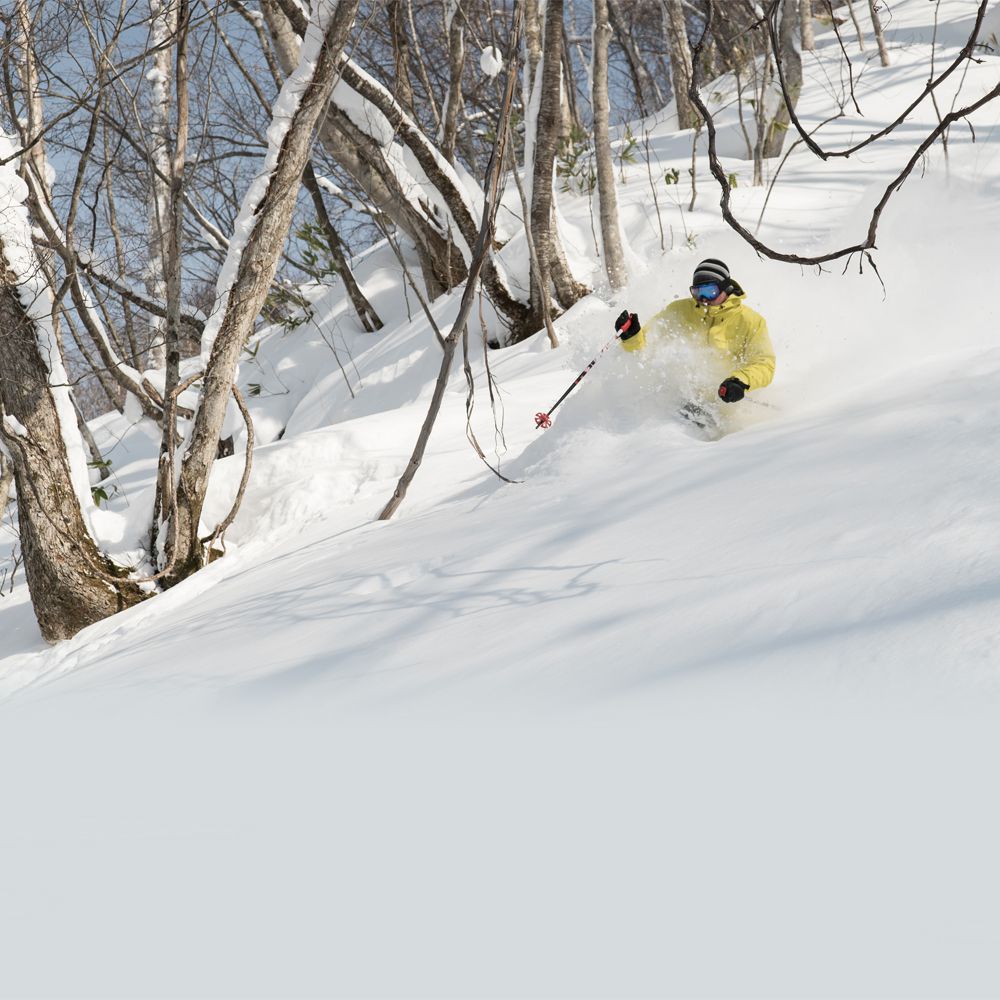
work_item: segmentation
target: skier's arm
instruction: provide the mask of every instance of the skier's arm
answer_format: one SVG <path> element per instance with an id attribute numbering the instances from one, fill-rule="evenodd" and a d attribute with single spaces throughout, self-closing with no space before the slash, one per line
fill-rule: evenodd
<path id="1" fill-rule="evenodd" d="M 752 390 L 765 387 L 772 381 L 775 369 L 775 354 L 767 330 L 766 322 L 761 318 L 754 325 L 750 331 L 742 353 L 742 365 L 727 377 L 738 379 Z"/>
<path id="2" fill-rule="evenodd" d="M 622 337 L 621 341 L 623 348 L 627 351 L 633 352 L 641 350 L 646 346 L 647 338 L 647 331 L 649 331 L 664 318 L 670 308 L 669 304 L 665 309 L 654 315 L 651 320 L 642 325 L 637 334 L 627 337 L 629 338 Z"/>

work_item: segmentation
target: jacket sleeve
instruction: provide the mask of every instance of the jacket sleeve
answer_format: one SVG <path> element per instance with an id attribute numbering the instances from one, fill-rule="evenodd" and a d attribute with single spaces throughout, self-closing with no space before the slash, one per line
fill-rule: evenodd
<path id="1" fill-rule="evenodd" d="M 673 303 L 656 314 L 640 328 L 639 333 L 629 339 L 621 341 L 621 345 L 626 351 L 635 352 L 642 350 L 646 346 L 647 340 L 647 334 L 651 332 L 665 320 Z"/>
<path id="2" fill-rule="evenodd" d="M 762 317 L 757 317 L 749 329 L 741 354 L 741 367 L 732 372 L 729 377 L 738 378 L 752 390 L 765 387 L 772 381 L 775 370 L 775 356 L 765 321 Z"/>

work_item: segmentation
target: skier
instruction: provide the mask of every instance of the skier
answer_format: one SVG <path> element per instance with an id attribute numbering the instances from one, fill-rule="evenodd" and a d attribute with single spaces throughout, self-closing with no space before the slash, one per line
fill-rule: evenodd
<path id="1" fill-rule="evenodd" d="M 632 352 L 642 350 L 650 334 L 680 336 L 710 348 L 731 371 L 717 389 L 718 398 L 726 403 L 737 403 L 749 391 L 767 386 L 772 380 L 775 368 L 775 357 L 764 318 L 744 304 L 745 292 L 731 276 L 727 265 L 721 260 L 710 258 L 699 263 L 694 273 L 689 298 L 673 301 L 643 326 L 635 313 L 623 312 L 614 325 L 626 350 Z M 714 423 L 703 407 L 694 402 L 681 407 L 681 415 L 705 429 L 707 423 Z"/>

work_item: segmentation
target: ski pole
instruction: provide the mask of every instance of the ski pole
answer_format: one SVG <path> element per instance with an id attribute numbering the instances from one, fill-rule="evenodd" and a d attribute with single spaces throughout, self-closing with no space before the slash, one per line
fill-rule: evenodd
<path id="1" fill-rule="evenodd" d="M 620 339 L 621 335 L 628 332 L 632 321 L 630 317 L 618 332 L 604 346 L 561 396 L 557 400 L 547 412 L 540 412 L 535 415 L 536 429 L 544 429 L 551 426 L 551 415 L 561 403 L 583 379 L 594 366 L 605 351 L 615 342 Z"/>

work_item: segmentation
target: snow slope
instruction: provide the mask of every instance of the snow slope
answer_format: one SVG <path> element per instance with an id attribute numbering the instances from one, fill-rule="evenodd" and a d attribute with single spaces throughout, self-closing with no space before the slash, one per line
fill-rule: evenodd
<path id="1" fill-rule="evenodd" d="M 886 210 L 876 258 L 885 288 L 866 266 L 815 273 L 759 260 L 717 221 L 711 178 L 699 176 L 698 210 L 683 217 L 697 244 L 661 252 L 644 161 L 627 167 L 621 196 L 634 280 L 617 296 L 600 284 L 585 201 L 562 198 L 574 264 L 597 290 L 557 323 L 563 346 L 550 352 L 541 338 L 491 356 L 505 432 L 496 438 L 479 357 L 475 431 L 515 486 L 494 480 L 465 441 L 465 378 L 456 372 L 426 461 L 396 519 L 374 522 L 406 461 L 439 364 L 433 333 L 384 249 L 367 255 L 358 273 L 388 326 L 378 337 L 359 332 L 338 290 L 317 295 L 314 322 L 266 336 L 242 368 L 261 442 L 246 504 L 229 535 L 230 555 L 183 585 L 51 649 L 40 648 L 23 584 L 1 601 L 0 728 L 5 819 L 0 828 L 2 995 L 449 996 L 988 996 L 1000 993 L 997 965 L 1000 809 L 992 792 L 1000 729 L 1000 579 L 996 567 L 1000 482 L 995 443 L 1000 414 L 1000 325 L 996 297 L 1000 105 L 975 117 L 977 142 L 955 129 L 947 164 L 937 151 Z M 716 443 L 694 439 L 670 419 L 671 403 L 703 375 L 669 347 L 639 358 L 608 352 L 543 434 L 532 423 L 603 344 L 623 305 L 648 315 L 685 290 L 694 261 L 723 256 L 769 322 L 780 358 L 776 384 L 726 415 L 732 432 Z M 768 205 L 760 237 L 797 250 L 852 243 L 906 152 L 892 142 L 826 165 L 793 151 Z M 908 0 L 892 6 L 892 68 L 868 62 L 857 88 L 865 119 L 847 116 L 822 133 L 834 146 L 892 119 L 925 78 L 934 5 Z M 113 500 L 137 533 L 148 518 L 153 442 L 142 426 L 108 418 L 97 427 L 128 497 Z M 827 117 L 837 40 L 823 32 L 799 108 L 808 127 Z M 669 108 L 649 136 L 658 171 L 687 165 L 690 136 L 669 131 Z M 941 3 L 938 64 L 960 47 L 973 3 Z M 242 467 L 238 452 L 214 472 L 209 517 L 224 514 Z M 755 221 L 765 194 L 749 187 L 749 165 L 732 158 L 739 216 Z M 993 84 L 1000 60 L 988 51 L 962 84 L 971 99 Z M 907 144 L 937 121 L 929 107 L 906 122 Z M 681 232 L 680 212 L 663 185 L 664 223 Z M 450 298 L 433 307 L 443 329 L 458 305 Z"/>

